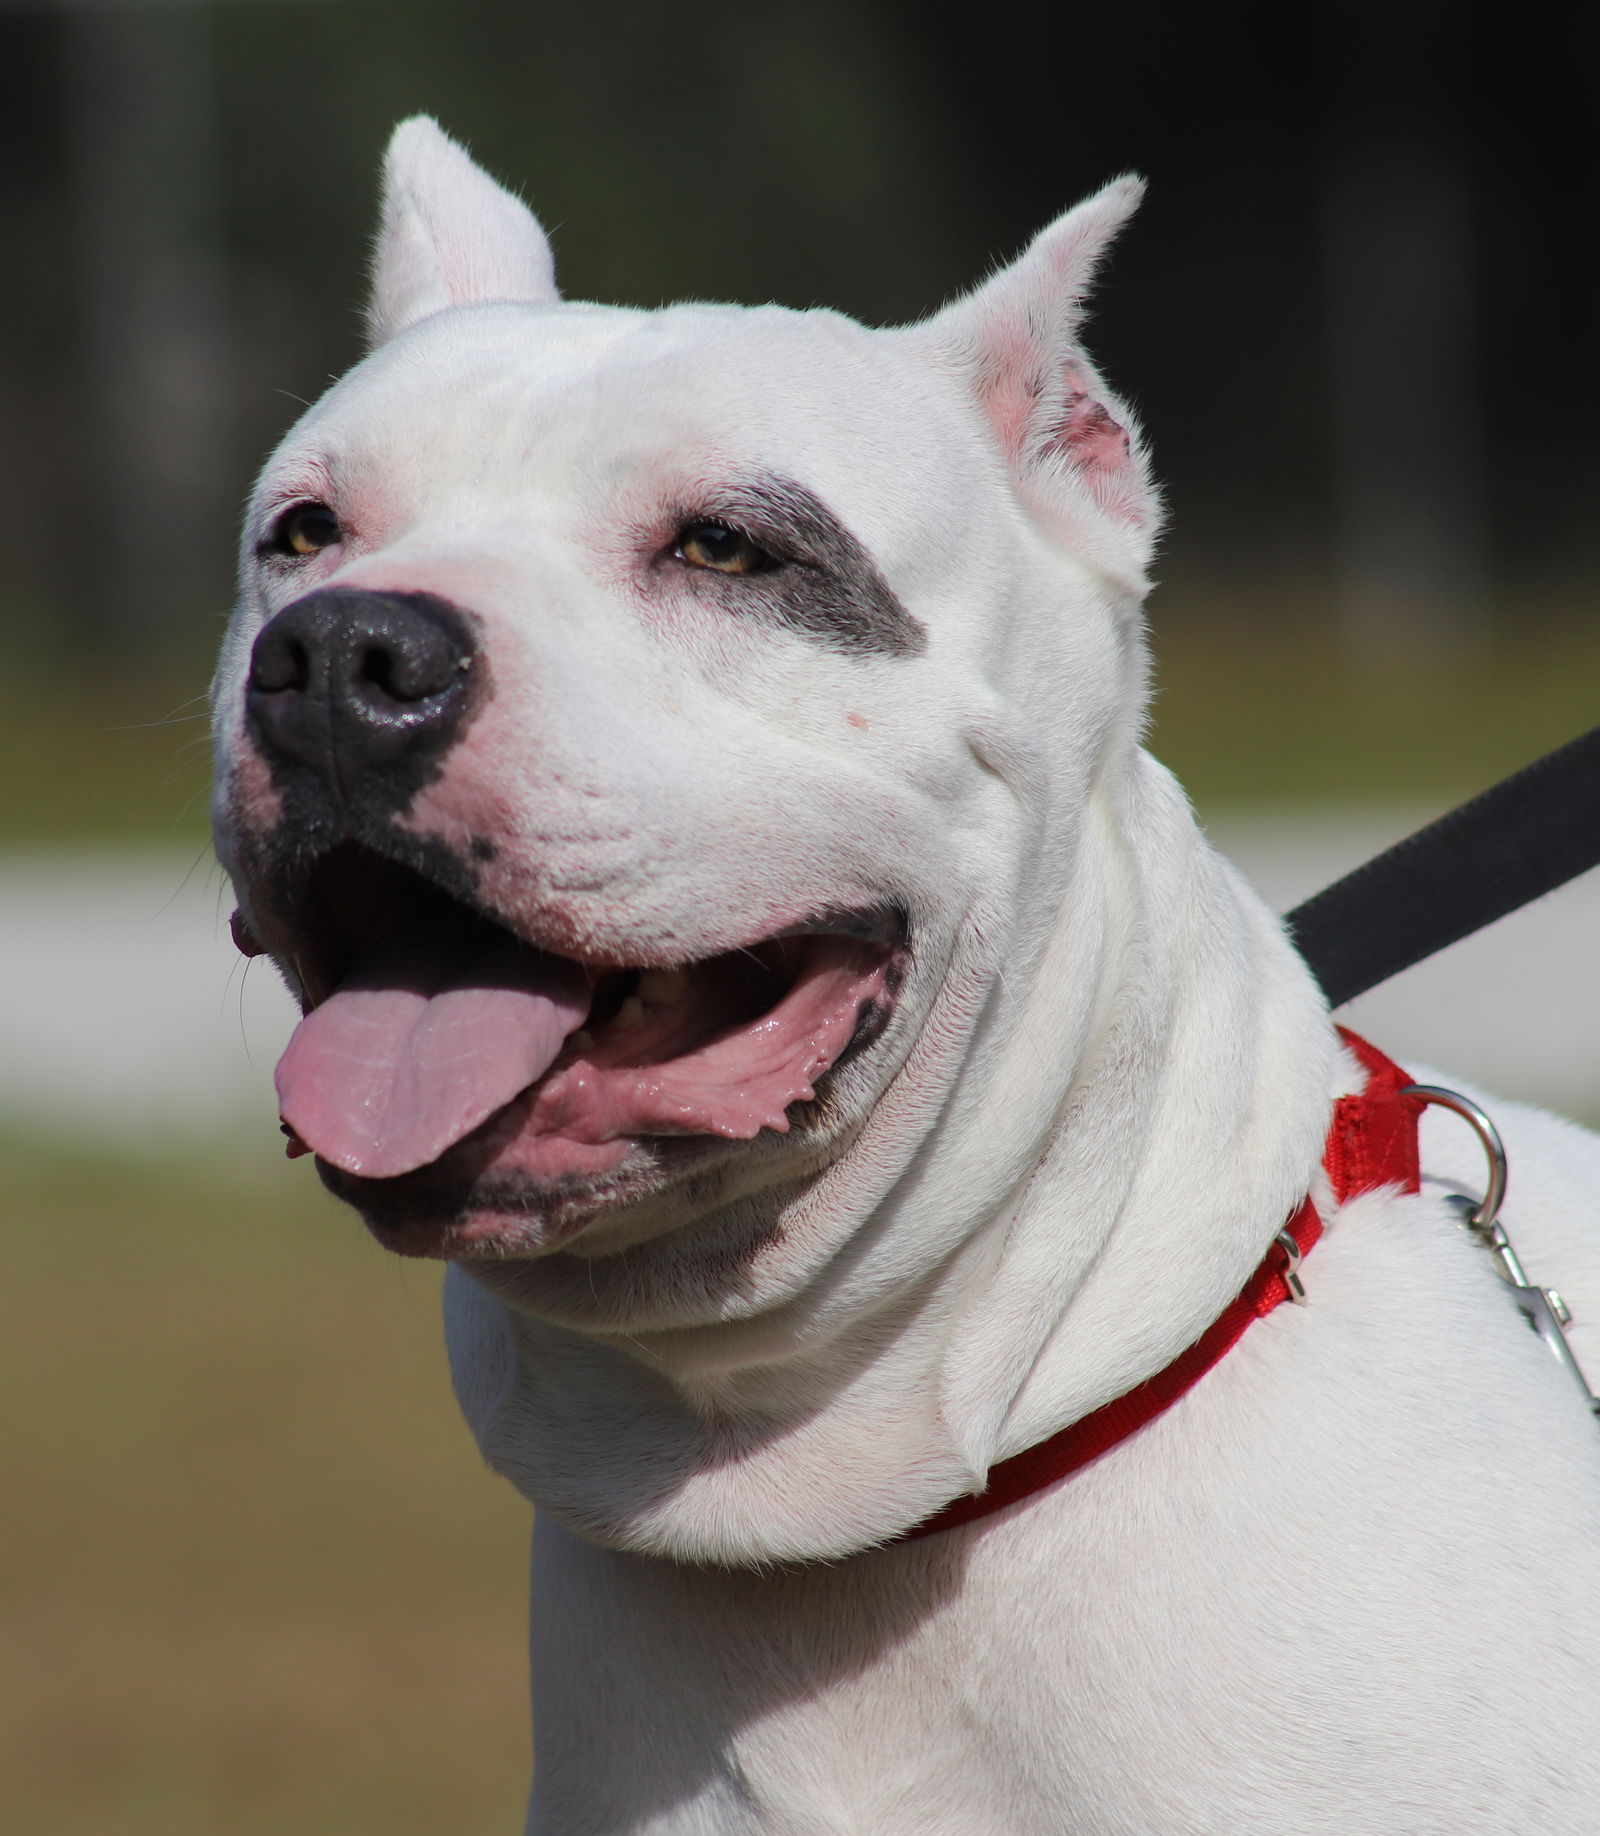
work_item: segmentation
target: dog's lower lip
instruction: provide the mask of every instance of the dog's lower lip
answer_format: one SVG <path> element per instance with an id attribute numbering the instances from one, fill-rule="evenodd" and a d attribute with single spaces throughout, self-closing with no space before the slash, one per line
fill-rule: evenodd
<path id="1" fill-rule="evenodd" d="M 441 1261 L 502 1260 L 508 1255 L 538 1254 L 558 1247 L 621 1200 L 652 1192 L 698 1173 L 736 1151 L 733 1144 L 706 1138 L 682 1138 L 630 1144 L 643 1163 L 622 1177 L 567 1183 L 553 1191 L 531 1183 L 524 1186 L 484 1171 L 472 1144 L 463 1144 L 418 1173 L 388 1180 L 369 1180 L 346 1174 L 318 1159 L 317 1170 L 329 1192 L 354 1206 L 382 1246 L 405 1257 Z"/>

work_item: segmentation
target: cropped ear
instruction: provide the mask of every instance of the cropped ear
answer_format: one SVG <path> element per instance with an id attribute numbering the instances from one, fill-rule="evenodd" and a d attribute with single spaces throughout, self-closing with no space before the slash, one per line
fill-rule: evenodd
<path id="1" fill-rule="evenodd" d="M 1041 233 L 1015 262 L 936 316 L 925 328 L 954 360 L 990 423 L 1027 503 L 1046 519 L 1079 525 L 1084 495 L 1125 535 L 1137 566 L 1147 563 L 1160 516 L 1134 417 L 1100 380 L 1078 338 L 1084 301 L 1106 250 L 1143 197 L 1144 181 L 1126 175 L 1067 212 Z"/>
<path id="2" fill-rule="evenodd" d="M 399 124 L 391 137 L 384 163 L 382 210 L 374 257 L 372 289 L 367 312 L 369 347 L 374 348 L 423 318 L 451 306 L 496 301 L 554 303 L 558 298 L 548 240 L 533 213 L 492 180 L 429 116 L 415 116 Z"/>

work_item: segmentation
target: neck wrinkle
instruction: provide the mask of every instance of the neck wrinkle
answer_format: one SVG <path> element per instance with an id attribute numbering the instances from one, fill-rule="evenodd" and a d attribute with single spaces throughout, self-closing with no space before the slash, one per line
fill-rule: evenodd
<path id="1" fill-rule="evenodd" d="M 1100 844 L 1120 855 L 1119 870 L 1105 877 L 1127 902 L 1113 920 L 1123 950 L 1108 969 L 1118 995 L 1115 1013 L 1061 1106 L 1051 1138 L 1019 1198 L 992 1281 L 970 1303 L 944 1359 L 943 1412 L 977 1476 L 1152 1376 L 1200 1336 L 1233 1298 L 1317 1175 L 1337 1070 L 1336 1040 L 1319 990 L 1259 897 L 1206 843 L 1182 794 L 1162 768 L 1141 754 L 1125 793 L 1140 806 L 1099 825 Z M 1142 839 L 1137 861 L 1118 838 L 1131 832 Z"/>

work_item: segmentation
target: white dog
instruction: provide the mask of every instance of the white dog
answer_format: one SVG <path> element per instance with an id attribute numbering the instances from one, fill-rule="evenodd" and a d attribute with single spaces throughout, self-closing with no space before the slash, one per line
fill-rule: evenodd
<path id="1" fill-rule="evenodd" d="M 308 1010 L 278 1073 L 286 1129 L 392 1249 L 446 1259 L 449 1341 L 460 1400 L 490 1462 L 535 1504 L 533 1831 L 998 1836 L 1500 1836 L 1600 1832 L 1600 1436 L 1444 1194 L 1484 1189 L 1480 1149 L 1457 1119 L 1429 1110 L 1419 1196 L 1391 1158 L 1351 1186 L 1322 1166 L 1335 1099 L 1368 1083 L 1275 918 L 1206 843 L 1174 781 L 1138 747 L 1147 679 L 1139 609 L 1158 511 L 1136 430 L 1078 342 L 1079 302 L 1139 189 L 1123 179 L 1051 225 L 1015 264 L 922 325 L 872 331 L 832 312 L 694 305 L 649 312 L 560 303 L 537 222 L 425 119 L 391 144 L 367 358 L 302 419 L 267 466 L 248 515 L 241 597 L 216 680 L 218 846 L 239 894 L 241 947 L 271 952 Z M 1494 1105 L 1511 1149 L 1510 1224 L 1534 1276 L 1565 1288 L 1579 1354 L 1600 1370 L 1600 1143 L 1540 1114 Z M 905 1538 L 1008 1462 L 1172 1367 L 1245 1290 L 1282 1298 L 1292 1215 L 1308 1303 L 1266 1312 L 1194 1386 L 1092 1460 L 965 1525 Z"/>

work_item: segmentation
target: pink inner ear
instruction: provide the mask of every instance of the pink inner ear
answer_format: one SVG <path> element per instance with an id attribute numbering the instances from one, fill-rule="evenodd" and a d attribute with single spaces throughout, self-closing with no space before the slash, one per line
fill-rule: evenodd
<path id="1" fill-rule="evenodd" d="M 1065 391 L 1060 410 L 1043 451 L 1063 457 L 1108 513 L 1139 528 L 1150 520 L 1151 504 L 1134 458 L 1130 434 L 1097 397 L 1095 378 L 1085 367 L 1069 359 L 1064 372 Z"/>
<path id="2" fill-rule="evenodd" d="M 1065 397 L 1063 415 L 1056 425 L 1047 444 L 1047 450 L 1061 452 L 1077 467 L 1089 473 L 1111 473 L 1127 468 L 1131 456 L 1130 441 L 1126 430 L 1116 422 L 1101 403 L 1085 392 L 1074 390 Z M 1070 381 L 1082 380 L 1074 375 Z"/>

